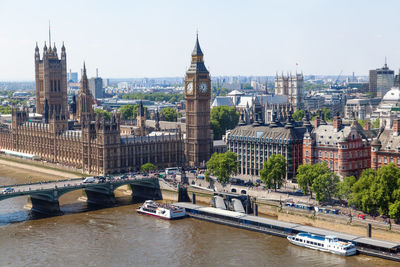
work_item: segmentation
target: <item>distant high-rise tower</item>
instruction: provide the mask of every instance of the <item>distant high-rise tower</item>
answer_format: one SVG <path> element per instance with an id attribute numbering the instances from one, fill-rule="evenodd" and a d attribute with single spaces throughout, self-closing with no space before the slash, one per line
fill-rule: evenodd
<path id="1" fill-rule="evenodd" d="M 206 163 L 210 159 L 212 146 L 210 123 L 210 115 L 211 81 L 209 73 L 204 64 L 202 51 L 197 36 L 195 46 L 192 55 L 191 65 L 186 73 L 185 80 L 186 117 L 186 147 L 185 151 L 186 155 L 186 160 L 189 166 L 198 167 Z"/>
<path id="2" fill-rule="evenodd" d="M 98 71 L 96 68 L 96 77 L 92 78 L 89 79 L 89 88 L 92 94 L 95 99 L 102 98 L 104 98 L 103 83 L 103 79 L 99 77 L 98 76 Z"/>
<path id="3" fill-rule="evenodd" d="M 58 59 L 57 49 L 54 43 L 53 49 L 50 44 L 47 49 L 46 42 L 43 49 L 43 55 L 41 60 L 39 49 L 37 43 L 35 50 L 35 75 L 36 97 L 36 113 L 43 114 L 46 100 L 47 100 L 49 111 L 49 117 L 54 113 L 58 113 L 61 111 L 67 111 L 67 77 L 66 54 L 64 43 L 61 49 L 61 57 Z"/>
<path id="4" fill-rule="evenodd" d="M 304 106 L 303 100 L 304 94 L 304 79 L 303 74 L 297 74 L 292 76 L 291 74 L 286 76 L 282 74 L 281 76 L 276 75 L 275 82 L 275 93 L 278 95 L 284 95 L 288 97 L 288 101 L 294 108 L 296 110 L 302 109 Z"/>
<path id="5" fill-rule="evenodd" d="M 378 69 L 372 70 L 370 70 L 369 75 L 369 92 L 373 94 L 373 96 L 381 98 L 394 86 L 394 71 L 389 69 L 387 65 L 386 60 L 385 63 L 383 67 Z"/>

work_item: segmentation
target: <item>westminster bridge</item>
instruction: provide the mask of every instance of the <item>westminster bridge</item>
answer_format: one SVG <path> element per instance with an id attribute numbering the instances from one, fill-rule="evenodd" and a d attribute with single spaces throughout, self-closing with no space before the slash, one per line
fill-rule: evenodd
<path id="1" fill-rule="evenodd" d="M 112 178 L 104 181 L 97 179 L 92 183 L 84 183 L 85 178 L 80 178 L 24 184 L 8 185 L 0 186 L 0 201 L 11 198 L 23 196 L 29 196 L 29 200 L 32 205 L 32 211 L 52 215 L 57 215 L 62 214 L 59 203 L 59 198 L 64 194 L 77 190 L 83 190 L 87 198 L 87 202 L 93 204 L 107 206 L 113 205 L 116 201 L 114 191 L 119 187 L 127 185 L 132 189 L 132 198 L 138 198 L 158 200 L 162 198 L 159 182 L 157 178 L 139 177 L 133 178 Z M 13 188 L 13 192 L 3 192 L 4 189 L 9 187 Z"/>

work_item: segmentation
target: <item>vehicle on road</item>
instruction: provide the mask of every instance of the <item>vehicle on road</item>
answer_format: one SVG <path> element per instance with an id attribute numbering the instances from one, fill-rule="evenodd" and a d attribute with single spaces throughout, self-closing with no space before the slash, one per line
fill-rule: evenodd
<path id="1" fill-rule="evenodd" d="M 179 171 L 178 167 L 174 167 L 170 168 L 166 168 L 165 171 L 166 175 L 172 175 L 178 173 Z"/>
<path id="2" fill-rule="evenodd" d="M 359 219 L 365 220 L 366 219 L 366 215 L 364 214 L 358 214 L 357 217 Z"/>
<path id="3" fill-rule="evenodd" d="M 14 188 L 10 187 L 6 187 L 5 190 L 4 188 L 2 192 L 5 193 L 11 193 L 15 191 Z"/>
<path id="4" fill-rule="evenodd" d="M 88 177 L 84 179 L 83 182 L 84 183 L 94 183 L 95 181 L 94 177 Z"/>

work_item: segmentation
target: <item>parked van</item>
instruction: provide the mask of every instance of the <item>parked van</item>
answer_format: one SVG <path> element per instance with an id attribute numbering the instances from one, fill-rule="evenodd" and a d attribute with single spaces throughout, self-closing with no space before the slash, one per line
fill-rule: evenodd
<path id="1" fill-rule="evenodd" d="M 178 167 L 175 167 L 171 168 L 166 168 L 165 171 L 166 175 L 171 175 L 175 174 L 179 171 Z"/>
<path id="2" fill-rule="evenodd" d="M 95 181 L 94 177 L 88 177 L 84 179 L 83 182 L 84 183 L 94 183 Z"/>

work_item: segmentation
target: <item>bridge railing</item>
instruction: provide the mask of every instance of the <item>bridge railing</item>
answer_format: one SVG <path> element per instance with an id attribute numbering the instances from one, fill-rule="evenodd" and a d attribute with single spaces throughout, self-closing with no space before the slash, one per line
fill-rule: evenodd
<path id="1" fill-rule="evenodd" d="M 38 194 L 57 189 L 66 189 L 64 188 L 73 189 L 81 189 L 91 187 L 95 187 L 107 184 L 129 184 L 129 182 L 139 180 L 152 180 L 157 178 L 152 178 L 146 177 L 140 178 L 134 177 L 130 178 L 111 180 L 104 183 L 84 183 L 82 182 L 74 184 L 73 182 L 78 180 L 82 181 L 82 178 L 66 179 L 65 180 L 49 181 L 46 183 L 19 184 L 15 186 L 8 185 L 6 187 L 15 187 L 18 189 L 12 192 L 7 193 L 0 191 L 0 195 L 16 196 L 21 195 L 31 195 Z M 31 189 L 30 187 L 25 190 L 20 190 L 17 186 L 30 185 L 36 185 L 45 184 L 58 183 L 60 182 L 72 182 L 72 184 L 68 183 L 61 186 L 54 185 L 54 187 L 43 188 L 37 188 Z"/>
<path id="2" fill-rule="evenodd" d="M 46 184 L 55 183 L 71 181 L 83 180 L 85 178 L 68 178 L 70 179 L 55 180 L 39 182 L 29 183 L 16 184 L 4 185 L 0 185 L 0 188 L 13 187 L 23 186 L 30 185 Z"/>

